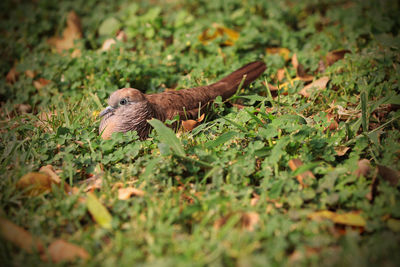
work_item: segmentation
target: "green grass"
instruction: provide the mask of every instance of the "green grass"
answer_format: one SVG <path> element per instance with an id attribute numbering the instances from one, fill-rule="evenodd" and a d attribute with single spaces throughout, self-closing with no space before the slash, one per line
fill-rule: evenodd
<path id="1" fill-rule="evenodd" d="M 239 266 L 297 265 L 304 266 L 363 266 L 368 265 L 395 266 L 400 263 L 400 185 L 389 181 L 399 176 L 392 171 L 399 170 L 400 40 L 399 4 L 392 1 L 260 1 L 256 0 L 172 1 L 156 1 L 133 4 L 128 1 L 65 1 L 37 0 L 17 4 L 12 1 L 1 1 L 0 78 L 1 119 L 0 152 L 0 215 L 40 238 L 46 247 L 58 237 L 84 248 L 91 256 L 89 261 L 76 261 L 78 265 L 99 266 L 122 266 L 143 265 L 166 266 L 188 265 Z M 190 132 L 179 132 L 178 137 L 153 120 L 155 129 L 148 140 L 139 141 L 135 133 L 115 134 L 111 140 L 103 141 L 98 135 L 99 120 L 95 115 L 105 106 L 108 95 L 120 87 L 134 87 L 148 93 L 161 92 L 166 88 L 181 89 L 210 83 L 252 60 L 263 60 L 269 68 L 252 86 L 243 89 L 228 103 L 217 99 L 213 109 L 199 126 Z M 331 79 L 326 88 L 306 98 L 298 94 L 305 82 L 297 81 L 273 98 L 263 81 L 278 85 L 274 77 L 279 69 L 286 68 L 284 82 L 296 77 L 296 70 L 280 55 L 265 52 L 269 47 L 284 47 L 296 54 L 308 73 L 318 78 L 326 75 Z M 51 164 L 64 182 L 81 190 L 76 194 L 67 194 L 55 185 L 50 192 L 31 197 L 15 185 L 22 176 Z M 81 18 L 83 38 L 77 42 L 82 56 L 59 55 L 46 43 L 49 38 L 64 31 L 67 13 L 72 10 Z M 28 253 L 0 236 L 0 261 L 6 266 L 54 266 L 51 262 L 42 261 L 38 252 Z M 102 178 L 102 187 L 94 193 L 112 217 L 111 226 L 104 227 L 88 210 L 84 182 L 92 175 Z M 363 228 L 336 224 L 330 220 L 312 220 L 309 215 L 322 209 L 340 213 L 358 211 L 367 223 Z M 228 36 L 220 36 L 205 45 L 197 38 L 207 28 L 212 32 L 214 22 L 241 33 L 233 46 L 223 46 Z M 352 51 L 321 73 L 317 73 L 319 61 L 331 50 L 346 49 Z M 98 52 L 106 39 L 113 37 L 117 28 L 127 33 L 127 41 L 106 52 Z M 146 194 L 119 201 L 116 186 L 118 182 L 143 190 Z M 371 160 L 371 173 L 357 178 L 355 173 L 359 159 Z M 260 216 L 252 231 L 244 228 L 241 215 L 255 212 Z M 20 76 L 14 84 L 7 83 L 5 77 L 14 64 Z M 305 165 L 297 172 L 290 169 L 289 160 L 300 158 Z M 305 178 L 303 188 L 295 177 L 308 169 L 316 178 Z M 337 130 L 329 130 L 328 112 L 338 118 Z M 41 77 L 52 82 L 37 90 L 33 82 Z M 334 149 L 340 146 L 350 147 L 344 156 L 338 156 Z M 20 112 L 20 104 L 29 104 L 33 110 L 27 113 Z M 389 176 L 378 170 L 378 165 L 389 167 L 392 172 Z M 41 113 L 54 114 L 44 123 Z M 24 73 L 29 69 L 37 75 L 33 79 Z M 260 197 L 255 205 L 250 204 L 255 195 Z M 239 110 L 232 103 L 247 106 Z M 221 218 L 227 221 L 219 228 Z M 366 197 L 373 190 L 373 199 Z M 261 112 L 272 106 L 271 112 Z"/>

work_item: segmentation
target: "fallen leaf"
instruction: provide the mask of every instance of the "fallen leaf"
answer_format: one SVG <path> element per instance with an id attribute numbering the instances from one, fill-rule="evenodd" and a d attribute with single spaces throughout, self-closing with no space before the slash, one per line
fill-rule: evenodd
<path id="1" fill-rule="evenodd" d="M 40 240 L 32 236 L 29 232 L 22 228 L 16 225 L 10 221 L 4 218 L 0 218 L 0 230 L 2 237 L 25 251 L 31 253 L 35 250 L 40 252 L 44 252 L 44 248 Z"/>
<path id="2" fill-rule="evenodd" d="M 41 130 L 48 131 L 54 131 L 52 123 L 49 123 L 55 120 L 53 119 L 58 115 L 56 110 L 52 110 L 54 111 L 49 111 L 47 112 L 43 111 L 41 112 L 37 115 L 38 121 L 35 122 L 35 127 L 43 127 L 43 129 Z"/>
<path id="3" fill-rule="evenodd" d="M 62 184 L 62 180 L 60 178 L 56 173 L 52 165 L 45 165 L 47 166 L 43 166 L 39 169 L 39 173 L 40 172 L 47 174 L 55 184 L 60 185 Z M 66 193 L 70 194 L 74 194 L 78 192 L 79 189 L 78 188 L 69 186 L 68 184 L 64 182 L 63 186 Z"/>
<path id="4" fill-rule="evenodd" d="M 258 198 L 253 197 L 252 199 L 251 197 L 250 204 L 252 206 L 258 205 L 257 204 L 259 200 Z"/>
<path id="5" fill-rule="evenodd" d="M 69 262 L 74 261 L 79 258 L 85 260 L 87 260 L 90 256 L 88 252 L 83 248 L 65 241 L 61 239 L 56 239 L 58 240 L 53 241 L 48 248 L 47 252 L 53 262 L 57 263 L 66 261 Z"/>
<path id="6" fill-rule="evenodd" d="M 40 168 L 39 171 L 44 173 L 48 175 L 55 183 L 60 184 L 61 182 L 61 180 L 57 174 L 55 173 L 52 165 L 47 165 Z"/>
<path id="7" fill-rule="evenodd" d="M 270 48 L 266 48 L 266 52 L 269 54 L 278 54 L 283 57 L 285 61 L 289 60 L 290 59 L 289 54 L 290 56 L 290 50 L 286 48 L 283 48 L 274 47 Z"/>
<path id="8" fill-rule="evenodd" d="M 321 73 L 325 72 L 326 68 L 325 63 L 323 60 L 320 60 L 318 64 L 318 69 L 316 70 L 320 73 Z"/>
<path id="9" fill-rule="evenodd" d="M 102 185 L 102 178 L 100 177 L 93 177 L 83 181 L 88 184 L 87 185 L 85 189 L 84 188 L 84 192 L 92 192 L 97 189 L 101 189 Z"/>
<path id="10" fill-rule="evenodd" d="M 118 199 L 121 200 L 125 200 L 129 199 L 132 195 L 141 197 L 145 195 L 145 192 L 139 189 L 132 187 L 128 187 L 126 188 L 122 188 L 118 189 Z"/>
<path id="11" fill-rule="evenodd" d="M 297 77 L 303 81 L 308 82 L 313 80 L 314 78 L 313 76 L 306 73 L 304 68 L 303 65 L 298 62 L 297 54 L 295 52 L 292 57 L 292 64 L 293 66 L 296 70 Z"/>
<path id="12" fill-rule="evenodd" d="M 209 29 L 204 30 L 199 36 L 198 38 L 200 42 L 204 45 L 206 45 L 211 41 L 215 39 L 220 36 L 224 36 L 224 34 L 227 38 L 226 42 L 225 40 L 223 44 L 223 45 L 232 46 L 238 39 L 240 35 L 239 33 L 233 30 L 215 23 L 214 22 L 213 27 L 215 29 L 213 34 L 209 34 Z"/>
<path id="13" fill-rule="evenodd" d="M 243 230 L 244 229 L 248 231 L 254 231 L 255 226 L 259 223 L 259 214 L 255 212 L 247 212 L 243 213 L 240 219 L 240 223 Z"/>
<path id="14" fill-rule="evenodd" d="M 365 219 L 361 216 L 359 212 L 353 212 L 343 213 L 341 214 L 326 210 L 315 212 L 314 212 L 308 215 L 309 218 L 313 220 L 328 219 L 332 221 L 337 224 L 347 225 L 352 226 L 361 227 L 365 227 L 366 223 Z"/>
<path id="15" fill-rule="evenodd" d="M 99 50 L 101 51 L 106 51 L 110 50 L 110 49 L 113 45 L 117 43 L 115 39 L 111 38 L 107 39 L 103 42 L 101 49 Z"/>
<path id="16" fill-rule="evenodd" d="M 259 223 L 259 214 L 255 212 L 245 212 L 239 215 L 240 216 L 236 226 L 240 227 L 242 230 L 253 231 L 254 231 L 255 226 Z M 236 215 L 236 213 L 231 213 L 218 219 L 214 224 L 214 228 L 218 230 L 219 229 L 224 226 L 233 215 Z"/>
<path id="17" fill-rule="evenodd" d="M 36 196 L 40 194 L 50 192 L 52 183 L 56 183 L 51 179 L 51 177 L 46 174 L 41 173 L 37 172 L 32 172 L 26 174 L 20 178 L 16 185 L 17 188 L 22 190 L 26 190 L 26 193 L 31 196 Z"/>
<path id="18" fill-rule="evenodd" d="M 26 76 L 33 79 L 36 75 L 36 72 L 31 70 L 26 70 L 25 73 Z"/>
<path id="19" fill-rule="evenodd" d="M 203 121 L 205 114 L 203 114 L 196 120 L 188 120 L 182 121 L 182 126 L 185 132 L 186 131 L 191 131 L 196 127 L 198 126 L 201 121 Z"/>
<path id="20" fill-rule="evenodd" d="M 10 84 L 12 84 L 16 82 L 18 78 L 19 74 L 16 70 L 16 66 L 14 65 L 9 71 L 6 76 L 6 82 Z"/>
<path id="21" fill-rule="evenodd" d="M 358 169 L 353 173 L 358 177 L 362 176 L 361 175 L 365 177 L 369 174 L 370 170 L 371 170 L 370 161 L 366 159 L 362 159 L 357 162 Z"/>
<path id="22" fill-rule="evenodd" d="M 342 156 L 345 155 L 350 148 L 351 147 L 341 146 L 337 146 L 339 147 L 335 147 L 334 149 L 336 153 L 338 156 Z"/>
<path id="23" fill-rule="evenodd" d="M 400 174 L 398 171 L 394 170 L 393 169 L 383 165 L 379 165 L 379 163 L 377 166 L 379 175 L 391 185 L 393 186 L 397 186 L 400 179 Z"/>
<path id="24" fill-rule="evenodd" d="M 326 88 L 328 81 L 329 83 L 330 78 L 325 76 L 326 77 L 322 77 L 315 81 L 309 84 L 302 89 L 299 93 L 305 97 L 310 97 L 311 94 L 309 93 L 313 90 L 310 89 L 317 90 L 322 90 Z"/>
<path id="25" fill-rule="evenodd" d="M 330 51 L 325 57 L 327 65 L 330 66 L 336 62 L 344 58 L 344 57 L 346 53 L 351 53 L 351 51 L 347 50 L 333 50 L 335 51 Z"/>
<path id="26" fill-rule="evenodd" d="M 27 194 L 31 196 L 35 196 L 44 193 L 51 192 L 52 184 L 61 185 L 63 181 L 59 177 L 54 171 L 52 165 L 47 165 L 40 168 L 39 172 L 33 172 L 26 174 L 22 177 L 20 179 L 16 184 L 17 188 L 22 189 L 27 189 Z M 68 184 L 64 183 L 63 185 L 65 192 L 70 193 L 76 192 L 76 189 L 71 188 Z"/>
<path id="27" fill-rule="evenodd" d="M 46 86 L 46 85 L 50 83 L 50 81 L 43 78 L 39 78 L 39 79 L 33 81 L 33 84 L 36 89 L 39 90 Z"/>
<path id="28" fill-rule="evenodd" d="M 18 113 L 23 114 L 30 113 L 32 111 L 32 107 L 28 104 L 17 104 L 13 107 L 16 108 L 18 111 Z"/>
<path id="29" fill-rule="evenodd" d="M 82 38 L 81 24 L 80 19 L 77 14 L 73 11 L 72 11 L 68 13 L 67 18 L 67 26 L 63 32 L 62 36 L 61 38 L 57 36 L 48 39 L 48 43 L 55 48 L 58 53 L 62 53 L 65 50 L 69 50 L 69 49 L 74 47 L 74 41 Z"/>
<path id="30" fill-rule="evenodd" d="M 90 192 L 92 192 L 97 189 L 101 189 L 102 185 L 102 181 L 104 176 L 104 168 L 101 164 L 97 164 L 93 172 L 89 174 L 89 178 L 85 180 L 80 182 L 81 183 L 86 184 L 86 189 L 85 187 L 84 192 L 92 191 Z"/>
<path id="31" fill-rule="evenodd" d="M 331 131 L 333 131 L 337 129 L 339 125 L 337 121 L 336 120 L 334 115 L 328 113 L 326 116 L 329 122 L 331 122 L 329 126 L 330 127 L 326 127 Z"/>
<path id="32" fill-rule="evenodd" d="M 124 42 L 126 42 L 127 38 L 127 37 L 124 31 L 120 31 L 117 36 L 116 38 L 112 38 L 106 39 L 103 43 L 101 48 L 100 51 L 106 51 L 110 50 L 113 45 L 117 43 L 117 41 Z"/>
<path id="33" fill-rule="evenodd" d="M 315 177 L 311 171 L 308 170 L 296 176 L 296 177 L 298 181 L 303 187 L 307 185 L 304 184 L 304 179 L 311 178 L 315 178 Z M 289 164 L 289 166 L 292 171 L 296 171 L 299 167 L 303 165 L 302 161 L 299 159 L 291 159 L 288 164 Z"/>
<path id="34" fill-rule="evenodd" d="M 95 195 L 94 193 L 90 192 L 87 194 L 87 198 L 86 202 L 89 213 L 90 213 L 95 221 L 101 226 L 106 229 L 111 229 L 112 227 L 112 217 L 108 211 L 98 199 Z"/>
<path id="35" fill-rule="evenodd" d="M 198 122 L 194 120 L 185 120 L 187 121 L 182 121 L 182 125 L 184 130 L 186 131 L 190 131 L 194 129 L 198 124 Z"/>
<path id="36" fill-rule="evenodd" d="M 125 32 L 123 31 L 119 31 L 116 38 L 118 41 L 125 42 L 127 41 L 127 36 Z"/>
<path id="37" fill-rule="evenodd" d="M 279 90 L 279 87 L 273 85 L 269 83 L 268 82 L 268 87 L 271 92 L 274 92 Z"/>
<path id="38" fill-rule="evenodd" d="M 282 69 L 278 69 L 276 76 L 278 80 L 278 81 L 282 81 L 284 79 L 285 75 L 285 70 L 283 67 Z"/>
<path id="39" fill-rule="evenodd" d="M 231 102 L 232 106 L 233 106 L 237 108 L 239 110 L 240 110 L 246 107 L 246 106 L 240 104 L 232 103 Z"/>

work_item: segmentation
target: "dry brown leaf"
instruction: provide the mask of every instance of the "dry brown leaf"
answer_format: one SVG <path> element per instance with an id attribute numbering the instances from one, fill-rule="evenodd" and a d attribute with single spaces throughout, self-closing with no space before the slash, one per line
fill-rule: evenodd
<path id="1" fill-rule="evenodd" d="M 132 195 L 141 197 L 145 195 L 145 192 L 139 189 L 132 187 L 128 187 L 126 188 L 122 188 L 118 189 L 118 199 L 122 200 L 126 200 L 130 198 Z"/>
<path id="2" fill-rule="evenodd" d="M 278 81 L 280 82 L 284 79 L 285 75 L 285 70 L 283 67 L 282 69 L 278 69 L 276 76 Z"/>
<path id="3" fill-rule="evenodd" d="M 60 262 L 70 262 L 80 258 L 80 259 L 87 260 L 90 256 L 88 252 L 83 248 L 65 241 L 61 239 L 56 239 L 58 240 L 53 241 L 50 245 L 47 252 L 53 262 L 57 263 Z"/>
<path id="4" fill-rule="evenodd" d="M 290 59 L 289 54 L 290 56 L 290 50 L 286 48 L 272 47 L 270 48 L 266 48 L 266 52 L 269 54 L 278 54 L 283 57 L 285 61 L 289 60 Z"/>
<path id="5" fill-rule="evenodd" d="M 318 69 L 316 70 L 320 73 L 321 73 L 325 72 L 326 68 L 325 63 L 323 60 L 320 60 L 318 64 Z"/>
<path id="6" fill-rule="evenodd" d="M 328 128 L 331 131 L 333 131 L 337 129 L 339 125 L 335 118 L 335 116 L 329 113 L 328 113 L 326 117 L 327 117 L 328 121 L 330 121 L 331 122 Z"/>
<path id="7" fill-rule="evenodd" d="M 39 171 L 44 173 L 48 175 L 55 183 L 60 184 L 61 182 L 61 180 L 57 174 L 55 173 L 52 165 L 45 165 L 47 166 L 42 166 L 39 170 Z"/>
<path id="8" fill-rule="evenodd" d="M 30 113 L 32 111 L 32 107 L 28 104 L 17 104 L 13 106 L 15 107 L 13 108 L 17 109 L 17 110 L 19 114 L 23 114 Z"/>
<path id="9" fill-rule="evenodd" d="M 377 164 L 379 175 L 391 185 L 393 186 L 397 186 L 399 182 L 400 178 L 400 173 L 397 171 L 389 167 L 382 165 Z"/>
<path id="10" fill-rule="evenodd" d="M 30 253 L 35 250 L 39 252 L 43 252 L 44 248 L 40 240 L 32 236 L 29 232 L 22 228 L 16 225 L 10 221 L 4 218 L 0 218 L 0 230 L 2 237 L 25 251 Z"/>
<path id="11" fill-rule="evenodd" d="M 379 179 L 377 177 L 377 170 L 373 175 L 371 183 L 369 187 L 369 192 L 364 196 L 371 202 L 373 202 L 378 192 L 377 193 L 377 188 L 379 181 Z M 369 166 L 368 167 L 369 169 Z"/>
<path id="12" fill-rule="evenodd" d="M 108 38 L 110 39 L 106 39 L 103 43 L 101 48 L 100 51 L 106 51 L 110 50 L 110 49 L 113 45 L 117 43 L 115 39 L 113 38 Z"/>
<path id="13" fill-rule="evenodd" d="M 6 77 L 6 82 L 10 84 L 12 84 L 16 82 L 18 78 L 19 74 L 16 70 L 16 66 L 14 65 L 7 74 Z"/>
<path id="14" fill-rule="evenodd" d="M 90 178 L 85 181 L 87 184 L 86 189 L 85 187 L 84 192 L 92 192 L 97 189 L 101 189 L 102 185 L 102 177 L 98 177 L 94 178 Z"/>
<path id="15" fill-rule="evenodd" d="M 57 112 L 55 109 L 54 111 L 46 112 L 43 111 L 39 113 L 38 118 L 41 122 L 47 122 L 52 120 L 52 117 L 57 116 Z"/>
<path id="16" fill-rule="evenodd" d="M 247 212 L 243 213 L 240 219 L 240 223 L 243 230 L 244 229 L 248 231 L 254 231 L 255 226 L 259 223 L 260 217 L 259 219 L 259 214 L 255 212 Z"/>
<path id="17" fill-rule="evenodd" d="M 52 165 L 47 165 L 40 168 L 39 172 L 33 172 L 26 174 L 22 177 L 20 179 L 16 184 L 17 188 L 22 189 L 27 189 L 27 194 L 31 196 L 35 196 L 44 193 L 51 192 L 52 184 L 61 185 L 63 181 L 59 177 L 54 171 Z M 70 187 L 70 186 L 64 182 L 63 187 L 66 193 L 76 193 L 78 189 Z"/>
<path id="18" fill-rule="evenodd" d="M 353 226 L 360 227 L 365 227 L 366 223 L 365 219 L 360 215 L 360 212 L 353 212 L 343 213 L 341 214 L 326 210 L 322 210 L 324 211 L 320 211 L 314 212 L 308 215 L 309 218 L 313 220 L 328 219 L 338 224 Z"/>
<path id="19" fill-rule="evenodd" d="M 182 125 L 184 130 L 186 131 L 190 131 L 194 129 L 198 124 L 198 122 L 194 120 L 185 120 L 187 121 L 182 121 Z"/>
<path id="20" fill-rule="evenodd" d="M 315 78 L 311 75 L 307 74 L 305 70 L 303 65 L 298 62 L 297 54 L 295 52 L 292 57 L 292 63 L 293 67 L 296 69 L 297 78 L 301 79 L 303 81 L 308 82 L 313 80 Z"/>
<path id="21" fill-rule="evenodd" d="M 49 111 L 47 112 L 43 111 L 38 114 L 38 121 L 35 122 L 35 126 L 38 127 L 44 127 L 43 131 L 53 131 L 53 127 L 50 122 L 54 120 L 54 116 L 55 118 L 57 115 L 57 111 L 55 110 L 51 111 Z"/>
<path id="22" fill-rule="evenodd" d="M 351 53 L 351 51 L 347 50 L 333 50 L 335 51 L 330 51 L 325 57 L 327 65 L 330 66 L 336 62 L 344 58 L 344 57 L 346 53 Z"/>
<path id="23" fill-rule="evenodd" d="M 362 159 L 357 162 L 358 167 L 356 171 L 353 173 L 358 177 L 362 176 L 367 177 L 371 170 L 370 161 L 366 159 Z"/>
<path id="24" fill-rule="evenodd" d="M 312 172 L 309 170 L 297 175 L 296 177 L 299 183 L 304 187 L 306 186 L 304 183 L 304 179 L 311 178 L 315 178 L 315 177 Z M 291 159 L 289 162 L 289 166 L 292 171 L 294 171 L 298 169 L 299 167 L 303 165 L 302 161 L 299 159 Z"/>
<path id="25" fill-rule="evenodd" d="M 48 80 L 47 80 L 43 78 L 40 78 L 34 81 L 33 82 L 34 87 L 38 90 L 42 89 L 44 87 L 50 83 L 52 81 Z"/>
<path id="26" fill-rule="evenodd" d="M 31 196 L 35 196 L 44 193 L 50 192 L 52 183 L 56 183 L 51 179 L 51 177 L 46 174 L 41 173 L 37 172 L 32 172 L 26 174 L 20 178 L 16 185 L 17 189 L 27 190 L 26 193 Z"/>
<path id="27" fill-rule="evenodd" d="M 273 85 L 269 83 L 268 82 L 268 87 L 271 92 L 276 92 L 280 89 L 278 87 Z"/>
<path id="28" fill-rule="evenodd" d="M 104 168 L 101 164 L 97 164 L 95 168 L 93 173 L 89 174 L 89 178 L 81 182 L 81 183 L 86 184 L 86 189 L 85 187 L 84 192 L 92 192 L 97 189 L 100 189 L 102 186 L 102 182 L 104 174 Z"/>
<path id="29" fill-rule="evenodd" d="M 73 11 L 72 11 L 68 13 L 67 20 L 67 26 L 63 32 L 63 33 L 61 38 L 57 36 L 48 39 L 48 43 L 55 48 L 58 53 L 62 53 L 65 50 L 67 50 L 74 47 L 74 41 L 82 38 L 81 24 L 80 19 L 77 14 Z"/>
<path id="30" fill-rule="evenodd" d="M 204 112 L 197 120 L 197 122 L 202 122 L 204 120 L 205 116 Z"/>
<path id="31" fill-rule="evenodd" d="M 240 110 L 246 107 L 246 106 L 240 104 L 232 103 L 232 106 L 236 107 L 239 111 Z"/>
<path id="32" fill-rule="evenodd" d="M 315 90 L 322 90 L 326 88 L 328 81 L 329 83 L 330 78 L 325 76 L 326 77 L 322 77 L 315 81 L 309 84 L 302 89 L 299 93 L 305 97 L 310 97 L 312 89 Z"/>
<path id="33" fill-rule="evenodd" d="M 255 206 L 258 202 L 260 198 L 260 196 L 256 193 L 253 192 L 253 198 L 251 198 L 250 203 L 251 206 Z"/>
<path id="34" fill-rule="evenodd" d="M 227 36 L 227 40 L 222 44 L 224 45 L 231 46 L 236 42 L 240 35 L 239 33 L 233 30 L 220 25 L 219 25 L 215 23 L 214 22 L 213 27 L 215 29 L 213 34 L 208 33 L 209 29 L 204 30 L 199 36 L 198 38 L 200 42 L 204 45 L 206 45 L 211 41 L 215 39 L 220 36 Z"/>
<path id="35" fill-rule="evenodd" d="M 31 70 L 26 70 L 25 73 L 26 76 L 33 79 L 36 75 L 36 72 Z"/>
<path id="36" fill-rule="evenodd" d="M 236 226 L 240 227 L 242 230 L 253 231 L 255 227 L 259 222 L 259 214 L 255 212 L 245 212 L 239 215 L 239 220 Z M 226 215 L 215 221 L 214 226 L 214 228 L 218 230 L 219 229 L 225 225 L 232 216 L 237 214 L 230 213 L 232 214 L 230 214 Z"/>
<path id="37" fill-rule="evenodd" d="M 335 147 L 334 149 L 336 153 L 338 156 L 342 156 L 345 155 L 350 148 L 351 147 L 343 146 L 337 146 L 339 147 Z"/>
<path id="38" fill-rule="evenodd" d="M 106 51 L 110 50 L 113 45 L 117 43 L 117 41 L 124 42 L 126 42 L 127 38 L 127 36 L 124 31 L 120 31 L 117 35 L 116 38 L 112 38 L 106 39 L 103 43 L 101 48 L 100 51 Z"/>
<path id="39" fill-rule="evenodd" d="M 188 120 L 182 121 L 182 126 L 185 132 L 186 131 L 191 131 L 200 124 L 201 120 L 202 122 L 206 114 L 202 114 L 197 120 Z"/>
<path id="40" fill-rule="evenodd" d="M 42 166 L 39 170 L 39 171 L 48 175 L 55 184 L 60 185 L 62 184 L 62 181 L 55 171 L 52 165 L 45 165 L 47 166 Z M 66 193 L 71 194 L 76 194 L 79 190 L 78 188 L 69 186 L 68 184 L 64 183 L 63 186 Z"/>

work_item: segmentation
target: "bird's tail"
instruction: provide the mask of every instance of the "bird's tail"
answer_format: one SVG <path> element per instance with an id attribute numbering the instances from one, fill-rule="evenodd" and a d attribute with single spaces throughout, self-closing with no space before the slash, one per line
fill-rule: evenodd
<path id="1" fill-rule="evenodd" d="M 214 97 L 221 95 L 224 100 L 228 98 L 235 94 L 239 87 L 239 86 L 243 80 L 243 87 L 247 86 L 257 78 L 265 71 L 266 67 L 265 63 L 261 61 L 255 61 L 250 63 L 249 63 L 237 70 L 215 83 L 209 86 L 215 96 Z"/>

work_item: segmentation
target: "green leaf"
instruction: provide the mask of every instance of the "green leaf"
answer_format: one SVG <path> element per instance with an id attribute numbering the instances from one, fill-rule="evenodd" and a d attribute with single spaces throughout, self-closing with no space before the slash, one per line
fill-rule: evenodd
<path id="1" fill-rule="evenodd" d="M 109 229 L 113 228 L 112 227 L 111 222 L 112 221 L 112 217 L 108 211 L 101 203 L 95 195 L 91 192 L 90 191 L 87 195 L 87 200 L 86 204 L 89 211 L 93 218 L 98 224 L 104 228 Z"/>
<path id="2" fill-rule="evenodd" d="M 271 189 L 269 190 L 268 195 L 271 199 L 275 199 L 278 198 L 282 191 L 283 187 L 283 186 L 285 182 L 284 180 L 278 180 L 274 182 Z"/>
<path id="3" fill-rule="evenodd" d="M 180 156 L 185 157 L 186 155 L 182 145 L 180 141 L 172 130 L 166 126 L 160 121 L 156 119 L 149 120 L 149 124 L 155 129 L 162 141 L 170 146 L 174 153 Z"/>
<path id="4" fill-rule="evenodd" d="M 278 131 L 276 127 L 275 127 L 270 124 L 269 124 L 264 127 L 260 127 L 259 130 L 259 134 L 263 137 L 267 139 L 273 138 L 277 136 L 278 136 Z"/>
<path id="5" fill-rule="evenodd" d="M 120 23 L 116 18 L 112 17 L 109 18 L 103 21 L 99 28 L 99 35 L 103 36 L 107 36 L 114 35 L 120 27 Z"/>
<path id="6" fill-rule="evenodd" d="M 367 132 L 368 130 L 368 120 L 367 115 L 368 117 L 367 110 L 367 104 L 368 98 L 366 89 L 361 92 L 361 100 L 362 120 L 362 124 L 364 132 Z"/>
<path id="7" fill-rule="evenodd" d="M 239 133 L 232 131 L 225 133 L 218 137 L 217 139 L 207 142 L 205 145 L 206 148 L 212 148 L 222 144 L 228 141 L 234 137 Z"/>

